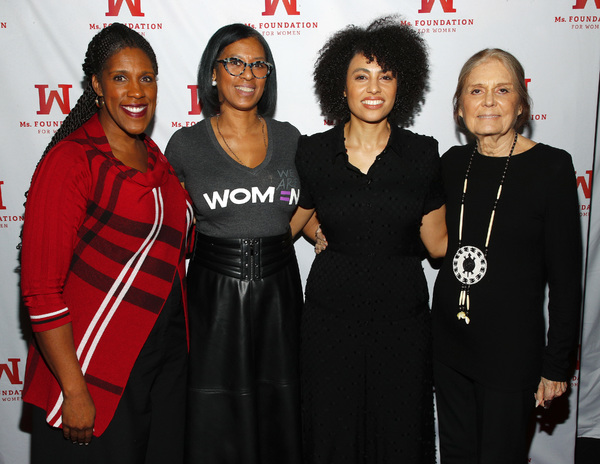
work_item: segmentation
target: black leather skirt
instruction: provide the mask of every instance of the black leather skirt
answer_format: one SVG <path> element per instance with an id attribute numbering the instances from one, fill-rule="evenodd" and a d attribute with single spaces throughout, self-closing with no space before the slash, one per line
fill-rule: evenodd
<path id="1" fill-rule="evenodd" d="M 188 288 L 190 332 L 190 345 L 186 452 L 187 462 L 197 464 L 299 464 L 301 460 L 298 365 L 299 321 L 302 304 L 302 289 L 292 240 L 289 233 L 281 236 L 252 239 L 219 239 L 198 234 L 194 254 L 188 269 Z"/>

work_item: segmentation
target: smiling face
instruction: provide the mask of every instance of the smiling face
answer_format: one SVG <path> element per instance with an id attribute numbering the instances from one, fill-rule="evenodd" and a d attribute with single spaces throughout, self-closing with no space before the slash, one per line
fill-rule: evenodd
<path id="1" fill-rule="evenodd" d="M 254 110 L 262 97 L 268 77 L 264 79 L 256 79 L 251 72 L 251 68 L 247 66 L 243 73 L 238 76 L 233 76 L 229 74 L 222 63 L 216 63 L 213 73 L 213 78 L 217 83 L 221 114 L 229 108 L 241 111 L 245 111 Z M 219 60 L 230 58 L 237 58 L 247 63 L 251 63 L 257 61 L 266 61 L 266 55 L 261 43 L 255 38 L 251 37 L 239 40 L 225 47 L 218 57 Z"/>
<path id="2" fill-rule="evenodd" d="M 104 97 L 104 105 L 99 112 L 99 118 L 105 132 L 108 137 L 132 136 L 136 136 L 144 132 L 154 115 L 157 97 L 157 90 L 156 75 L 153 69 L 152 62 L 142 50 L 137 48 L 124 48 L 108 59 L 100 76 L 92 76 L 92 84 L 97 95 Z"/>
<path id="3" fill-rule="evenodd" d="M 385 120 L 393 108 L 395 101 L 397 89 L 397 80 L 390 71 L 384 72 L 376 61 L 369 62 L 363 54 L 357 54 L 350 62 L 347 73 L 345 95 L 352 118 L 369 123 L 376 123 Z"/>
<path id="4" fill-rule="evenodd" d="M 513 131 L 517 118 L 522 112 L 522 108 L 513 77 L 504 64 L 496 59 L 490 59 L 475 67 L 467 77 L 459 103 L 458 115 L 462 117 L 468 130 L 479 139 L 486 137 L 501 138 L 505 136 L 512 137 Z"/>

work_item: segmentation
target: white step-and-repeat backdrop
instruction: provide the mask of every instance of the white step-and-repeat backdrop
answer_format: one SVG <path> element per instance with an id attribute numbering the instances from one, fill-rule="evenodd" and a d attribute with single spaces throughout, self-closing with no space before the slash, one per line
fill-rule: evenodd
<path id="1" fill-rule="evenodd" d="M 600 202 L 600 190 L 592 191 L 594 156 L 597 152 L 600 51 L 600 0 L 159 0 L 1 0 L 0 9 L 0 464 L 28 463 L 29 437 L 21 399 L 29 327 L 19 298 L 19 235 L 23 220 L 23 201 L 35 166 L 46 144 L 82 91 L 81 65 L 89 39 L 100 29 L 113 22 L 123 22 L 146 36 L 156 51 L 159 64 L 159 103 L 151 135 L 162 149 L 176 128 L 194 124 L 201 119 L 195 87 L 197 65 L 207 40 L 218 27 L 233 22 L 243 22 L 259 30 L 271 45 L 278 68 L 279 94 L 276 119 L 291 121 L 303 133 L 313 133 L 327 129 L 313 94 L 311 73 L 317 52 L 331 33 L 349 24 L 365 25 L 381 15 L 399 14 L 422 33 L 430 48 L 431 79 L 425 105 L 411 130 L 438 138 L 441 152 L 465 141 L 457 135 L 452 119 L 451 100 L 460 67 L 469 56 L 485 47 L 500 47 L 513 53 L 524 65 L 533 102 L 530 138 L 568 150 L 573 156 L 578 178 L 584 241 L 587 245 L 587 278 L 581 363 L 571 382 L 572 389 L 566 405 L 538 418 L 529 461 L 536 464 L 572 464 L 575 436 L 600 438 L 600 261 L 600 214 L 592 215 L 592 195 Z M 304 277 L 313 257 L 312 248 L 301 239 L 297 246 Z M 426 269 L 431 284 L 435 276 L 434 271 Z"/>

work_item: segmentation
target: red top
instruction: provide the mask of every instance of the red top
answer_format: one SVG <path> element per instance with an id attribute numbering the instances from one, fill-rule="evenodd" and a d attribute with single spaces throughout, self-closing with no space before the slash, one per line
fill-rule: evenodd
<path id="1" fill-rule="evenodd" d="M 193 215 L 190 200 L 164 156 L 149 137 L 144 139 L 148 152 L 148 169 L 145 174 L 128 167 L 114 157 L 98 118 L 94 116 L 80 128 L 58 143 L 41 162 L 34 174 L 26 205 L 26 217 L 23 230 L 21 288 L 34 332 L 46 331 L 71 322 L 78 358 L 96 408 L 95 435 L 100 437 L 112 419 L 133 365 L 167 298 L 177 275 L 185 296 L 185 249 Z M 24 389 L 24 400 L 46 410 L 48 423 L 56 428 L 61 426 L 62 393 L 58 383 L 37 350 L 35 344 L 30 345 Z"/>

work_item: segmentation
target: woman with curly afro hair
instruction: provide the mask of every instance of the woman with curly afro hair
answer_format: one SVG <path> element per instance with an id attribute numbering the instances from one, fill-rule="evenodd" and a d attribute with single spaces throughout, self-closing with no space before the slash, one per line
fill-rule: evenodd
<path id="1" fill-rule="evenodd" d="M 332 130 L 300 139 L 296 160 L 302 186 L 298 217 L 308 217 L 316 210 L 328 248 L 317 255 L 308 278 L 301 330 L 302 404 L 305 464 L 388 463 L 418 464 L 435 462 L 430 322 L 427 285 L 420 262 L 426 255 L 437 257 L 445 255 L 447 238 L 437 142 L 399 127 L 408 125 L 421 105 L 427 84 L 428 69 L 426 45 L 415 29 L 394 18 L 381 18 L 365 28 L 351 26 L 333 35 L 321 50 L 313 75 L 323 114 L 337 122 Z"/>

